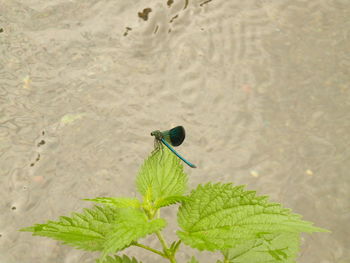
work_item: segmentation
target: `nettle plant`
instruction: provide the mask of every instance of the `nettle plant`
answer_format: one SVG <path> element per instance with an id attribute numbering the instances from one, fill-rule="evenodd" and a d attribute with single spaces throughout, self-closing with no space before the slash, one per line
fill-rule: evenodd
<path id="1" fill-rule="evenodd" d="M 292 213 L 290 209 L 283 208 L 280 204 L 268 202 L 267 196 L 257 196 L 255 191 L 246 191 L 243 186 L 235 186 L 230 183 L 209 183 L 199 186 L 187 194 L 187 184 L 188 178 L 178 158 L 165 148 L 153 151 L 141 168 L 136 180 L 137 189 L 142 196 L 141 200 L 136 198 L 120 197 L 100 197 L 93 199 L 83 199 L 100 204 L 90 208 L 85 208 L 82 213 L 73 213 L 71 217 L 61 216 L 58 221 L 49 221 L 44 224 L 38 224 L 20 230 L 31 232 L 35 235 L 49 237 L 81 250 L 92 251 L 101 251 L 101 257 L 95 261 L 99 263 L 139 263 L 140 259 L 131 258 L 125 255 L 114 255 L 128 247 L 136 246 L 157 254 L 161 257 L 173 263 L 177 262 L 176 254 L 181 244 L 203 251 L 221 251 L 223 258 L 215 263 L 295 262 L 299 249 L 301 232 L 329 232 L 324 229 L 315 227 L 309 222 L 302 220 L 300 216 Z M 179 229 L 177 233 L 178 239 L 169 244 L 163 236 L 161 231 L 166 227 L 166 220 L 160 217 L 161 208 L 179 203 L 177 218 Z M 158 250 L 142 243 L 141 239 L 154 233 L 159 240 L 163 250 Z M 194 263 L 198 262 L 194 256 L 187 262 Z"/>

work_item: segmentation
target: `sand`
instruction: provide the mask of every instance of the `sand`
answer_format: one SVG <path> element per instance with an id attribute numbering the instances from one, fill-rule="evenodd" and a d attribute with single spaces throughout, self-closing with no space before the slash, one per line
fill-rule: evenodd
<path id="1" fill-rule="evenodd" d="M 186 140 L 177 150 L 198 166 L 197 170 L 186 167 L 190 188 L 210 181 L 246 184 L 248 189 L 270 196 L 272 201 L 282 203 L 318 226 L 330 229 L 332 234 L 303 235 L 302 248 L 298 263 L 350 263 L 350 175 L 349 145 L 350 113 L 350 55 L 349 32 L 350 2 L 338 0 L 322 1 L 223 0 L 135 1 L 107 0 L 101 1 L 41 0 L 13 1 L 0 0 L 0 105 L 0 263 L 14 263 L 93 262 L 97 255 L 76 250 L 53 241 L 17 231 L 21 227 L 43 222 L 92 205 L 80 199 L 101 196 L 138 196 L 134 181 L 140 167 L 153 148 L 153 139 L 149 133 L 155 129 L 165 130 L 181 124 L 186 128 Z M 178 255 L 178 262 L 186 262 L 193 254 L 203 263 L 215 262 L 220 256 L 183 247 Z M 175 237 L 176 205 L 161 213 L 171 222 L 165 232 L 169 235 L 168 242 Z M 126 251 L 146 262 L 167 262 L 137 247 Z M 159 247 L 157 240 L 149 237 L 150 246 Z"/>

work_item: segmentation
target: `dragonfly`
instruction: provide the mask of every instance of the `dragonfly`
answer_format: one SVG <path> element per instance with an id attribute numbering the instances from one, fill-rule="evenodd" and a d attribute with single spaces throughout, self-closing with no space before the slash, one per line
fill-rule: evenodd
<path id="1" fill-rule="evenodd" d="M 181 145 L 185 138 L 185 130 L 183 126 L 178 126 L 169 130 L 163 131 L 158 130 L 151 132 L 151 136 L 155 136 L 155 141 L 159 143 L 160 142 L 162 143 L 168 148 L 180 159 L 192 168 L 196 168 L 196 165 L 195 165 L 188 161 L 175 151 L 172 146 L 176 147 L 177 146 Z"/>

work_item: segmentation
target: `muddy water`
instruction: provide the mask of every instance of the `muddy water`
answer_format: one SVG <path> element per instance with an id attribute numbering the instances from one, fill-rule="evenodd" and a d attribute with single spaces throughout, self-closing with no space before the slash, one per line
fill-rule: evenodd
<path id="1" fill-rule="evenodd" d="M 100 196 L 137 196 L 134 180 L 140 166 L 152 149 L 153 141 L 149 134 L 155 129 L 167 129 L 177 125 L 186 126 L 187 138 L 179 151 L 197 165 L 197 169 L 185 168 L 189 175 L 191 187 L 211 180 L 247 184 L 249 189 L 271 196 L 272 201 L 281 202 L 317 225 L 332 230 L 331 234 L 303 235 L 302 248 L 298 262 L 309 263 L 350 263 L 350 144 L 350 71 L 350 2 L 346 0 L 291 1 L 253 0 L 228 0 L 123 1 L 119 0 L 81 1 L 72 0 L 54 1 L 33 0 L 19 1 L 0 0 L 0 263 L 94 262 L 95 254 L 78 251 L 50 240 L 18 232 L 19 228 L 60 216 L 90 205 L 79 199 Z M 201 262 L 215 262 L 218 256 L 182 247 L 177 260 L 184 263 L 194 253 Z M 146 262 L 166 262 L 140 249 L 134 247 L 126 252 Z M 176 228 L 174 220 L 170 220 L 166 233 L 173 239 Z M 165 209 L 163 215 L 169 219 L 177 215 L 174 209 Z M 147 238 L 152 247 L 160 246 L 154 238 Z"/>

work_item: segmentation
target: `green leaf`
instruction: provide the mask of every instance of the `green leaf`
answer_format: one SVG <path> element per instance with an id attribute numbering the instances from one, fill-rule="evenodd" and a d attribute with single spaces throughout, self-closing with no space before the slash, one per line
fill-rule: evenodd
<path id="1" fill-rule="evenodd" d="M 141 261 L 137 261 L 134 257 L 132 258 L 127 257 L 129 256 L 123 255 L 123 257 L 119 256 L 110 257 L 110 256 L 107 257 L 103 260 L 99 260 L 101 259 L 96 260 L 96 263 L 142 263 Z"/>
<path id="2" fill-rule="evenodd" d="M 139 209 L 127 208 L 123 208 L 118 210 L 120 211 L 116 220 L 116 225 L 113 231 L 106 236 L 106 242 L 104 248 L 104 258 L 107 254 L 116 252 L 121 250 L 128 246 L 132 245 L 132 242 L 136 241 L 141 238 L 160 230 L 165 227 L 166 223 L 164 219 L 160 219 L 148 220 L 147 216 L 143 211 Z"/>
<path id="3" fill-rule="evenodd" d="M 71 114 L 67 114 L 61 118 L 61 122 L 63 125 L 68 124 L 70 124 L 74 122 L 78 119 L 82 118 L 85 115 L 82 113 L 75 113 Z"/>
<path id="4" fill-rule="evenodd" d="M 56 240 L 63 241 L 64 244 L 67 244 L 80 249 L 91 251 L 102 251 L 104 247 L 105 237 L 113 228 L 113 223 L 116 219 L 117 209 L 110 207 L 102 207 L 96 206 L 91 209 L 84 209 L 84 213 L 72 213 L 72 217 L 61 216 L 59 221 L 49 221 L 45 224 L 35 224 L 34 226 L 21 229 L 23 231 L 33 232 L 33 236 L 44 236 L 52 238 Z"/>
<path id="5" fill-rule="evenodd" d="M 175 254 L 179 248 L 180 244 L 181 244 L 181 240 L 177 240 L 177 241 L 172 242 L 169 248 L 169 250 L 172 254 L 176 255 Z"/>
<path id="6" fill-rule="evenodd" d="M 174 204 L 184 202 L 189 198 L 185 196 L 171 196 L 163 198 L 162 198 L 155 201 L 154 206 L 155 208 L 159 208 L 171 205 L 172 204 Z"/>
<path id="7" fill-rule="evenodd" d="M 199 263 L 199 262 L 193 255 L 192 258 L 191 257 L 190 261 L 187 262 L 189 263 Z"/>
<path id="8" fill-rule="evenodd" d="M 118 198 L 100 197 L 92 199 L 84 199 L 82 200 L 90 201 L 98 203 L 106 204 L 107 205 L 111 205 L 117 208 L 126 208 L 130 207 L 135 208 L 140 208 L 141 206 L 141 205 L 140 201 L 136 198 L 126 198 L 122 197 Z"/>
<path id="9" fill-rule="evenodd" d="M 260 239 L 252 240 L 248 240 L 240 244 L 237 244 L 234 248 L 223 251 L 225 259 L 231 261 L 229 262 L 242 263 L 248 262 L 265 263 L 277 262 L 290 263 L 295 262 L 295 259 L 299 251 L 300 239 L 299 233 L 282 233 L 280 234 L 271 234 L 263 235 Z"/>
<path id="10" fill-rule="evenodd" d="M 183 172 L 183 167 L 180 163 L 180 160 L 171 152 L 166 147 L 162 147 L 161 149 L 153 151 L 149 158 L 144 163 L 139 172 L 137 179 L 137 187 L 139 192 L 145 197 L 151 198 L 151 202 L 166 198 L 172 196 L 180 196 L 184 194 L 187 186 L 187 175 Z"/>
<path id="11" fill-rule="evenodd" d="M 188 200 L 181 205 L 178 214 L 178 222 L 183 231 L 178 231 L 177 234 L 183 242 L 192 247 L 201 250 L 222 250 L 233 247 L 248 240 L 252 240 L 259 239 L 269 234 L 312 232 L 324 232 L 328 230 L 315 227 L 309 222 L 301 220 L 299 215 L 291 213 L 289 209 L 282 208 L 279 204 L 267 202 L 267 197 L 257 197 L 254 191 L 245 191 L 243 186 L 233 186 L 230 184 L 209 184 L 203 186 L 199 185 L 197 189 L 191 192 Z"/>

